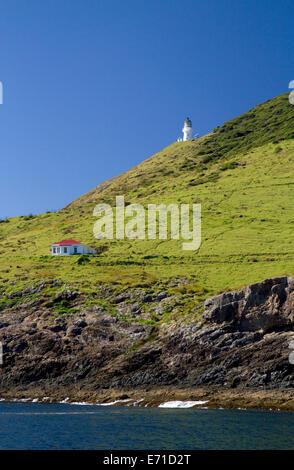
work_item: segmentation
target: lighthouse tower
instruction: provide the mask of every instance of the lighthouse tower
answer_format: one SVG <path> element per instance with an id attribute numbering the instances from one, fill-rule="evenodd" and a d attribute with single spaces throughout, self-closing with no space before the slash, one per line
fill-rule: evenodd
<path id="1" fill-rule="evenodd" d="M 184 135 L 183 136 L 183 141 L 186 141 L 192 139 L 193 130 L 192 127 L 192 123 L 188 116 L 184 123 L 184 126 L 182 130 Z"/>

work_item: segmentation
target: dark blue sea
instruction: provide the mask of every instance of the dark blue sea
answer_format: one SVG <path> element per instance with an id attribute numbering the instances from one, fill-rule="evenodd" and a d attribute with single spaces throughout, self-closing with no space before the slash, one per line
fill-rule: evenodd
<path id="1" fill-rule="evenodd" d="M 113 450 L 117 449 L 130 450 L 146 449 L 167 450 L 186 449 L 294 449 L 294 413 L 277 411 L 259 411 L 195 409 L 176 409 L 146 408 L 122 406 L 118 407 L 89 405 L 53 404 L 0 402 L 0 449 L 102 449 Z"/>

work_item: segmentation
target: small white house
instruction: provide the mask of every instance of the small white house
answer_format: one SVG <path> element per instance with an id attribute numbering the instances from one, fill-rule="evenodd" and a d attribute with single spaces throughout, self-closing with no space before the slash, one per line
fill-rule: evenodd
<path id="1" fill-rule="evenodd" d="M 64 255 L 85 254 L 94 254 L 98 253 L 92 248 L 85 245 L 78 241 L 71 239 L 69 240 L 64 240 L 60 242 L 54 243 L 51 246 L 51 255 Z"/>

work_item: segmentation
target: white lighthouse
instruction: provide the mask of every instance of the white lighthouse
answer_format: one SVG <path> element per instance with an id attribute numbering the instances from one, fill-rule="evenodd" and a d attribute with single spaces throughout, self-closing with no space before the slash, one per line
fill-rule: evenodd
<path id="1" fill-rule="evenodd" d="M 192 139 L 193 130 L 192 127 L 192 123 L 188 116 L 186 120 L 185 119 L 183 130 L 182 128 L 183 134 L 183 141 L 186 141 Z"/>

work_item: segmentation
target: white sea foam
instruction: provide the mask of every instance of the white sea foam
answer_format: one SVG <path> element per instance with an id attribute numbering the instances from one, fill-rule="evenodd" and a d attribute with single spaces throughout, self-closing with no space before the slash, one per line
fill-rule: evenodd
<path id="1" fill-rule="evenodd" d="M 68 404 L 73 405 L 86 405 L 90 406 L 88 405 L 93 405 L 93 403 L 85 402 L 71 402 Z"/>
<path id="2" fill-rule="evenodd" d="M 97 403 L 97 405 L 102 406 L 110 406 L 115 404 L 118 403 L 128 402 L 132 400 L 133 399 L 126 399 L 124 400 L 116 400 L 112 402 L 106 403 Z"/>
<path id="3" fill-rule="evenodd" d="M 68 397 L 63 400 L 58 403 L 67 403 L 69 399 L 69 397 Z"/>
<path id="4" fill-rule="evenodd" d="M 202 405 L 208 402 L 209 401 L 171 401 L 160 404 L 158 407 L 161 408 L 190 408 L 197 405 Z"/>
<path id="5" fill-rule="evenodd" d="M 140 399 L 133 403 L 132 405 L 135 406 L 139 403 L 145 400 L 144 399 L 143 397 L 142 399 Z"/>

